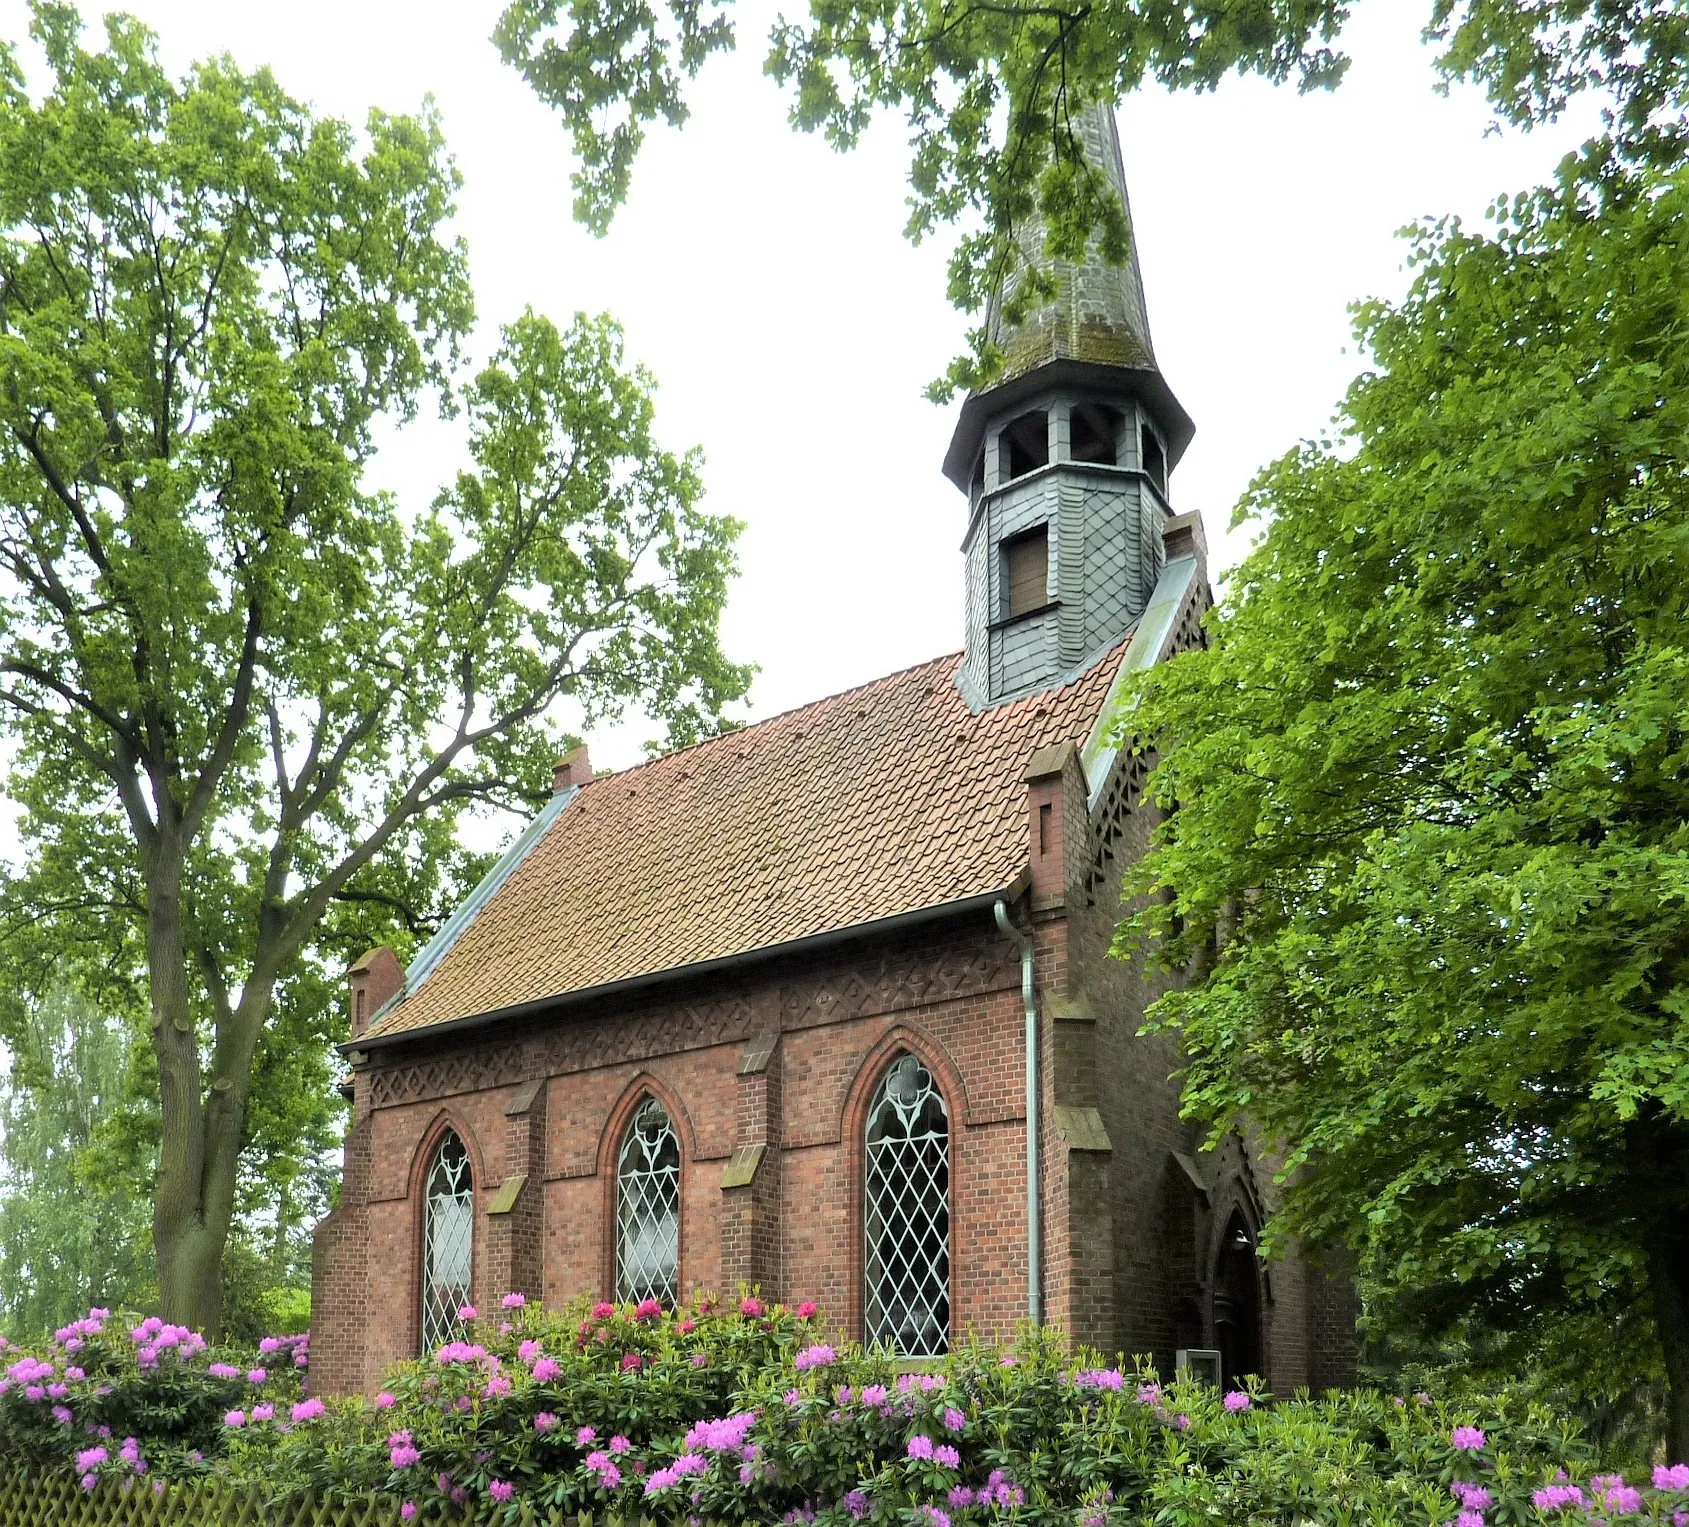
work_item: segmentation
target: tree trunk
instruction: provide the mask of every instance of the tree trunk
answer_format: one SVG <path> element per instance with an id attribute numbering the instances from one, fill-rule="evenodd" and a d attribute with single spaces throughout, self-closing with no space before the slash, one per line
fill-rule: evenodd
<path id="1" fill-rule="evenodd" d="M 1668 1463 L 1689 1462 L 1689 1227 L 1674 1226 L 1653 1239 L 1648 1249 L 1648 1273 L 1657 1331 L 1663 1356 L 1667 1382 L 1666 1450 Z"/>

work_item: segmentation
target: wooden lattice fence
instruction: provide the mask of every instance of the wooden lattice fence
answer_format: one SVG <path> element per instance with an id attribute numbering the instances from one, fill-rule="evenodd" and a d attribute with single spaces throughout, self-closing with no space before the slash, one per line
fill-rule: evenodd
<path id="1" fill-rule="evenodd" d="M 143 1478 L 127 1489 L 111 1481 L 102 1481 L 94 1492 L 83 1492 L 68 1475 L 0 1477 L 0 1527 L 398 1527 L 400 1502 L 392 1496 L 367 1496 L 340 1503 L 303 1497 L 276 1504 L 209 1478 L 166 1486 L 161 1492 Z M 525 1506 L 518 1518 L 519 1527 L 667 1527 L 648 1518 L 596 1517 L 590 1514 L 536 1513 Z"/>

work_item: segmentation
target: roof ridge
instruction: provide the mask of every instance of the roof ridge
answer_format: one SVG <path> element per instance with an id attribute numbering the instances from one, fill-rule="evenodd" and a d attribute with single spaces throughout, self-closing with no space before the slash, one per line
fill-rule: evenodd
<path id="1" fill-rule="evenodd" d="M 745 724 L 730 731 L 724 731 L 620 769 L 594 775 L 582 788 L 586 788 L 595 783 L 632 774 L 713 745 L 740 738 L 775 723 L 901 678 L 925 668 L 935 667 L 946 662 L 955 663 L 963 656 L 962 649 L 958 649 L 885 674 Z"/>

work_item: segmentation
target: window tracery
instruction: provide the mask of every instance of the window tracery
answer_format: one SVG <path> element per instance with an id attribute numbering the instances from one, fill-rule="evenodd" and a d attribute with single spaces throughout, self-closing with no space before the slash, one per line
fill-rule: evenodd
<path id="1" fill-rule="evenodd" d="M 949 1202 L 949 1129 L 945 1103 L 931 1075 L 914 1054 L 902 1053 L 891 1062 L 874 1093 L 867 1115 L 864 1164 L 865 1256 L 865 1344 L 883 1343 L 905 1357 L 939 1356 L 947 1351 L 950 1325 Z"/>
<path id="2" fill-rule="evenodd" d="M 457 1311 L 469 1302 L 472 1268 L 474 1203 L 472 1172 L 466 1147 L 455 1131 L 447 1129 L 438 1143 L 426 1182 L 422 1309 L 422 1341 L 425 1354 L 456 1338 L 462 1328 Z"/>
<path id="3" fill-rule="evenodd" d="M 672 1308 L 677 1299 L 680 1153 L 678 1139 L 666 1110 L 655 1097 L 647 1097 L 638 1107 L 626 1129 L 618 1159 L 617 1190 L 617 1298 L 634 1301 L 655 1298 Z"/>

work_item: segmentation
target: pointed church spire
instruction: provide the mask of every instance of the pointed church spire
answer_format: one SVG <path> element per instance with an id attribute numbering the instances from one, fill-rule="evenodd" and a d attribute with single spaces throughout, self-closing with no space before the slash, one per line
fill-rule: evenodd
<path id="1" fill-rule="evenodd" d="M 966 539 L 966 649 L 955 682 L 976 709 L 1053 687 L 1083 671 L 1121 641 L 1150 601 L 1166 558 L 1162 531 L 1170 519 L 1169 478 L 1195 429 L 1164 379 L 1153 352 L 1135 240 L 1125 264 L 1111 267 L 1098 253 L 1084 261 L 1047 264 L 1043 226 L 1033 223 L 1016 235 L 1029 264 L 1049 269 L 1055 294 L 1011 328 L 1003 324 L 1001 301 L 987 313 L 988 334 L 1006 356 L 1003 374 L 965 400 L 943 470 L 968 496 L 969 524 Z M 1118 130 L 1109 107 L 1086 110 L 1076 127 L 1087 158 L 1127 206 Z"/>
<path id="2" fill-rule="evenodd" d="M 1017 267 L 986 314 L 989 339 L 1005 352 L 1004 381 L 1050 361 L 1069 359 L 1147 369 L 1156 369 L 1135 238 L 1125 266 L 1109 266 L 1098 257 L 1083 264 L 1054 261 L 1055 296 L 1011 329 L 1004 325 L 1001 312 L 1025 280 L 1025 266 Z M 1075 124 L 1075 134 L 1088 164 L 1101 174 L 1120 202 L 1129 227 L 1131 219 L 1117 124 L 1112 110 L 1105 106 L 1086 107 Z M 1024 260 L 1033 267 L 1048 267 L 1042 224 L 1035 221 L 1016 232 Z"/>

